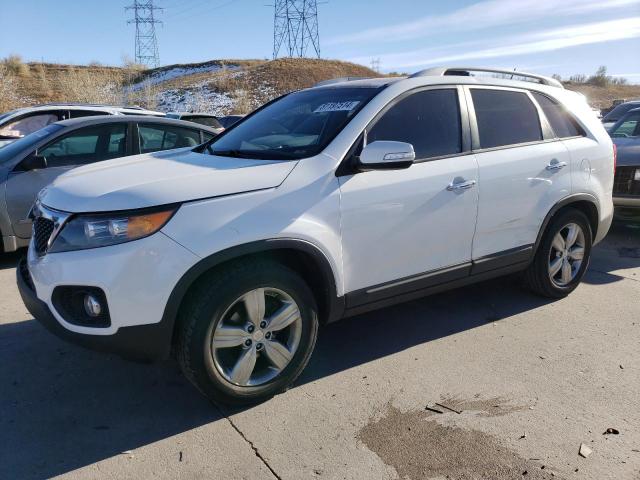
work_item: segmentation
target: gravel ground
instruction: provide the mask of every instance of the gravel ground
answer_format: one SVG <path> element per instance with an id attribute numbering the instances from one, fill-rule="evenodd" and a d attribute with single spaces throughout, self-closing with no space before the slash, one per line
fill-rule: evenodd
<path id="1" fill-rule="evenodd" d="M 519 478 L 610 479 L 640 479 L 640 229 L 619 225 L 594 252 L 593 262 L 584 283 L 568 298 L 552 303 L 521 290 L 513 278 L 492 281 L 338 322 L 322 330 L 312 362 L 292 390 L 269 401 L 243 410 L 221 410 L 208 403 L 182 377 L 173 361 L 150 365 L 131 364 L 116 357 L 83 350 L 54 338 L 30 317 L 20 300 L 14 282 L 16 255 L 0 255 L 0 479 L 85 478 L 362 479 L 515 479 Z M 593 451 L 586 459 L 578 455 L 582 443 Z M 602 435 L 609 428 L 616 428 L 620 434 Z"/>

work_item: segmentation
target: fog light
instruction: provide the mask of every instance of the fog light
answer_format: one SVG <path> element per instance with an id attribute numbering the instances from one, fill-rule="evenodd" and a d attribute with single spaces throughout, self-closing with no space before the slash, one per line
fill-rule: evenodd
<path id="1" fill-rule="evenodd" d="M 84 300 L 84 305 L 85 311 L 89 317 L 98 317 L 102 312 L 102 307 L 99 301 L 91 294 L 86 294 Z"/>

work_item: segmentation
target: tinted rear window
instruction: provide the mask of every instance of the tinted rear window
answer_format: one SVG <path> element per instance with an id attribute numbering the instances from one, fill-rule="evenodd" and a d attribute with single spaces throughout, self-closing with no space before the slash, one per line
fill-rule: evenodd
<path id="1" fill-rule="evenodd" d="M 477 121 L 481 148 L 491 148 L 518 144 L 542 140 L 542 134 L 538 114 L 534 105 L 525 93 L 503 90 L 481 89 L 471 89 L 472 97 Z"/>
<path id="2" fill-rule="evenodd" d="M 565 138 L 579 136 L 583 135 L 584 133 L 575 120 L 562 106 L 545 95 L 533 91 L 532 94 L 542 109 L 557 138 Z"/>

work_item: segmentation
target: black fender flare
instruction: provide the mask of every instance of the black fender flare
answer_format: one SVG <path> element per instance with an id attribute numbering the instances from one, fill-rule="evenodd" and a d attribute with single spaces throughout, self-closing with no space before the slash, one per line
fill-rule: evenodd
<path id="1" fill-rule="evenodd" d="M 547 214 L 538 233 L 534 247 L 534 256 L 537 251 L 548 225 L 557 212 L 566 207 L 578 202 L 587 202 L 593 205 L 596 211 L 596 227 L 600 217 L 599 216 L 600 209 L 599 204 L 595 196 L 585 193 L 579 193 L 577 194 L 573 194 L 563 198 L 553 206 Z M 594 231 L 593 235 L 595 239 L 598 231 Z"/>
<path id="2" fill-rule="evenodd" d="M 185 273 L 175 285 L 166 304 L 161 322 L 161 328 L 166 336 L 167 354 L 171 345 L 175 324 L 180 307 L 188 291 L 201 275 L 217 266 L 232 260 L 249 255 L 272 252 L 279 250 L 294 250 L 311 256 L 318 267 L 326 293 L 328 302 L 326 323 L 337 320 L 342 317 L 344 310 L 344 296 L 338 296 L 334 272 L 329 261 L 323 251 L 318 247 L 308 241 L 292 238 L 278 238 L 251 242 L 222 250 L 200 260 Z"/>

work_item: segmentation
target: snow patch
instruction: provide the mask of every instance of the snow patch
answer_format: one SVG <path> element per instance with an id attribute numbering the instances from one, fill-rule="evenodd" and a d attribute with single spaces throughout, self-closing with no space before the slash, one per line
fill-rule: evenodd
<path id="1" fill-rule="evenodd" d="M 237 65 L 227 65 L 212 64 L 193 67 L 174 67 L 155 72 L 140 82 L 133 84 L 129 87 L 131 91 L 136 91 L 151 85 L 155 85 L 184 76 L 200 73 L 209 73 L 227 70 L 232 71 L 241 68 Z"/>

